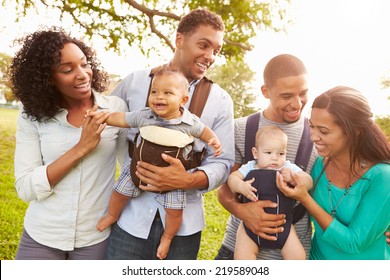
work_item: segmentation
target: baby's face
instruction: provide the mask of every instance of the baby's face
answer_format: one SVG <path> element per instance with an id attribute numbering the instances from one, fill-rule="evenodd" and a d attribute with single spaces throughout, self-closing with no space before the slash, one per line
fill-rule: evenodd
<path id="1" fill-rule="evenodd" d="M 181 115 L 180 107 L 184 106 L 188 99 L 187 90 L 177 78 L 176 75 L 162 75 L 154 78 L 152 82 L 151 90 L 148 101 L 150 107 L 156 114 L 162 118 L 167 119 L 172 119 L 179 118 Z"/>
<path id="2" fill-rule="evenodd" d="M 282 168 L 285 164 L 286 160 L 286 156 L 287 144 L 285 139 L 279 138 L 270 138 L 264 139 L 259 143 L 258 147 L 252 149 L 253 155 L 257 162 L 258 168 L 267 169 L 278 169 Z"/>

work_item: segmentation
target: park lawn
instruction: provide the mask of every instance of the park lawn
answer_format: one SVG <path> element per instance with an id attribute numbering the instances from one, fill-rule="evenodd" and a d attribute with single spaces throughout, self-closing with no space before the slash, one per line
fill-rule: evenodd
<path id="1" fill-rule="evenodd" d="M 17 110 L 0 108 L 0 182 L 0 229 L 0 259 L 6 260 L 14 258 L 23 227 L 23 221 L 24 213 L 28 204 L 19 199 L 14 188 L 14 171 L 13 162 L 15 143 L 15 134 Z"/>
<path id="2" fill-rule="evenodd" d="M 13 162 L 15 143 L 15 138 L 16 120 L 18 111 L 12 109 L 0 108 L 0 202 L 0 260 L 10 260 L 15 258 L 17 247 L 23 228 L 23 220 L 28 204 L 24 202 L 18 197 L 14 187 L 14 173 Z M 226 221 L 228 217 L 228 213 L 217 201 L 216 191 L 205 194 L 205 210 L 206 226 L 202 233 L 202 238 L 200 251 L 198 257 L 201 260 L 210 260 L 214 258 L 221 244 L 225 229 Z"/>

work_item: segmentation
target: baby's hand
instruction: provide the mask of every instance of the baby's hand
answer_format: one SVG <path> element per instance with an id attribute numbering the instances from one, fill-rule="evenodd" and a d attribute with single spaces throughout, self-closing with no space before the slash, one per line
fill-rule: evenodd
<path id="1" fill-rule="evenodd" d="M 285 167 L 280 170 L 281 175 L 283 176 L 283 180 L 287 183 L 291 184 L 293 186 L 297 185 L 295 184 L 297 183 L 293 180 L 291 172 L 292 172 L 291 169 Z"/>
<path id="2" fill-rule="evenodd" d="M 86 111 L 85 118 L 90 117 L 91 117 L 95 116 L 98 112 L 97 113 L 98 105 L 95 104 L 92 108 Z"/>
<path id="3" fill-rule="evenodd" d="M 257 195 L 254 193 L 257 192 L 257 189 L 252 186 L 252 184 L 255 180 L 255 178 L 252 178 L 252 179 L 245 181 L 243 181 L 239 187 L 240 191 L 240 193 L 246 197 L 248 199 L 254 202 L 258 200 Z"/>
<path id="4" fill-rule="evenodd" d="M 213 137 L 213 139 L 212 137 L 208 143 L 208 145 L 209 145 L 215 150 L 214 157 L 215 157 L 221 154 L 222 147 L 220 142 L 218 138 L 217 137 Z"/>

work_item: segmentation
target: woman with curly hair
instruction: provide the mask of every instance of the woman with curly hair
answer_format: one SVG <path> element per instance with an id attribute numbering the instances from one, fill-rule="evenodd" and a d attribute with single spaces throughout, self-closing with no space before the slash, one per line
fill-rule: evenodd
<path id="1" fill-rule="evenodd" d="M 99 110 L 120 111 L 127 111 L 127 105 L 118 97 L 101 95 L 108 85 L 108 74 L 101 68 L 93 50 L 81 41 L 71 37 L 60 28 L 54 27 L 46 29 L 41 29 L 18 40 L 22 46 L 13 59 L 10 68 L 10 79 L 13 93 L 22 103 L 17 123 L 15 158 L 15 187 L 20 198 L 29 203 L 24 220 L 24 229 L 15 259 L 103 259 L 110 230 L 109 228 L 102 232 L 98 231 L 95 226 L 100 217 L 106 213 L 109 199 L 115 178 L 116 160 L 122 163 L 127 150 L 126 130 L 106 125 L 103 113 L 100 118 L 85 117 L 86 111 L 97 104 Z"/>

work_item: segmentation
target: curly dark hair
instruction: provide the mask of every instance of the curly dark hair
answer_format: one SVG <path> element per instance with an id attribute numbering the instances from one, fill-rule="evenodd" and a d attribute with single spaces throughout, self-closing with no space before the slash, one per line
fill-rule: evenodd
<path id="1" fill-rule="evenodd" d="M 196 31 L 199 26 L 206 26 L 210 25 L 216 30 L 224 32 L 225 31 L 225 27 L 221 17 L 215 13 L 203 8 L 200 8 L 193 10 L 182 18 L 179 24 L 177 31 L 178 32 L 186 35 Z"/>
<path id="2" fill-rule="evenodd" d="M 21 101 L 23 105 L 24 113 L 33 120 L 46 120 L 52 118 L 61 108 L 61 93 L 51 82 L 52 70 L 55 65 L 61 62 L 61 51 L 66 43 L 72 43 L 78 46 L 85 55 L 93 73 L 92 82 L 92 88 L 98 92 L 103 92 L 108 87 L 109 81 L 109 75 L 102 68 L 100 62 L 96 57 L 96 53 L 82 41 L 72 37 L 61 28 L 56 26 L 48 28 L 42 28 L 35 32 L 27 35 L 22 38 L 15 40 L 15 43 L 22 45 L 21 49 L 18 51 L 12 60 L 9 71 L 9 77 L 11 84 L 11 88 L 15 97 Z"/>

